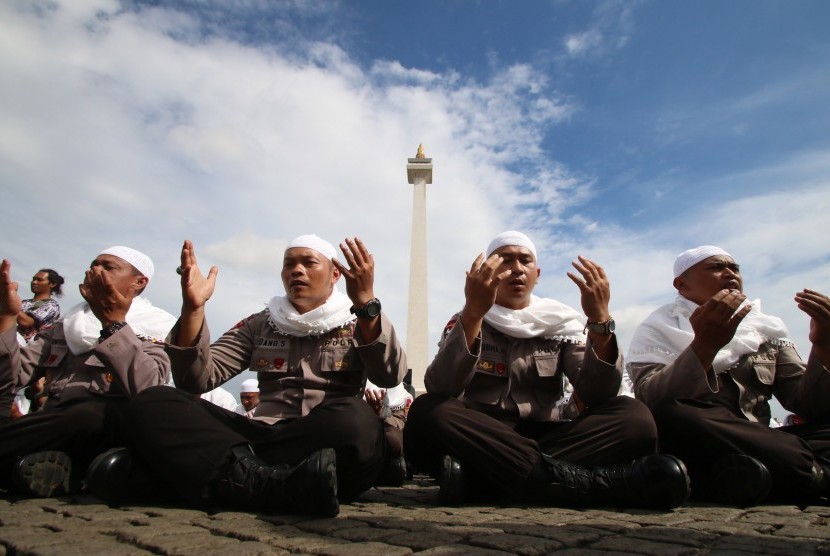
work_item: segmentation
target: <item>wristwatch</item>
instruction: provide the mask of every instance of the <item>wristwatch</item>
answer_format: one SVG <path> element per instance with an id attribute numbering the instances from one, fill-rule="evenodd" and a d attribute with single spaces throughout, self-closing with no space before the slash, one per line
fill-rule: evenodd
<path id="1" fill-rule="evenodd" d="M 127 323 L 122 321 L 113 321 L 101 330 L 100 334 L 99 341 L 101 341 L 108 338 L 114 334 L 127 325 Z"/>
<path id="2" fill-rule="evenodd" d="M 587 322 L 583 332 L 587 332 L 589 330 L 600 334 L 609 335 L 615 332 L 615 322 L 612 317 L 608 317 L 610 318 L 604 322 L 597 323 L 589 321 Z"/>
<path id="3" fill-rule="evenodd" d="M 361 318 L 371 319 L 379 315 L 381 311 L 381 303 L 379 299 L 375 298 L 368 301 L 363 307 L 359 308 L 353 306 L 350 308 L 350 312 Z"/>

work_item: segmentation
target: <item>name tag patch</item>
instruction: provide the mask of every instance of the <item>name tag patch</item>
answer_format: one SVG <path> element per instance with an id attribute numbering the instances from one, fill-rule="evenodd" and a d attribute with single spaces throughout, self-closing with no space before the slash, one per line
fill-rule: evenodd
<path id="1" fill-rule="evenodd" d="M 269 349 L 289 349 L 290 345 L 290 340 L 286 338 L 268 338 L 258 337 L 256 343 L 257 347 Z"/>

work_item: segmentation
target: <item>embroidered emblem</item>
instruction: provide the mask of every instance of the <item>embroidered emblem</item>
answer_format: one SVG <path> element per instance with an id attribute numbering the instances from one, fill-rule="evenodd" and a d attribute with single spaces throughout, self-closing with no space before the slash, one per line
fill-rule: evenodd
<path id="1" fill-rule="evenodd" d="M 278 358 L 274 359 L 274 367 L 277 369 L 282 369 L 285 364 L 285 360 L 282 358 Z"/>
<path id="2" fill-rule="evenodd" d="M 483 360 L 479 360 L 477 364 L 477 369 L 489 372 L 493 371 L 496 365 L 491 361 Z"/>
<path id="3" fill-rule="evenodd" d="M 498 374 L 504 374 L 506 370 L 506 365 L 502 363 L 498 363 L 497 365 L 496 363 L 496 370 Z"/>
<path id="4" fill-rule="evenodd" d="M 454 327 L 457 321 L 457 319 L 451 319 L 447 324 L 442 334 L 442 337 L 446 337 Z"/>
<path id="5" fill-rule="evenodd" d="M 166 343 L 162 340 L 151 336 L 140 334 L 136 334 L 137 338 L 143 341 L 147 341 L 151 342 L 155 344 L 163 345 Z"/>
<path id="6" fill-rule="evenodd" d="M 263 359 L 259 359 L 255 362 L 255 366 L 259 368 L 266 368 L 269 364 L 267 360 Z"/>

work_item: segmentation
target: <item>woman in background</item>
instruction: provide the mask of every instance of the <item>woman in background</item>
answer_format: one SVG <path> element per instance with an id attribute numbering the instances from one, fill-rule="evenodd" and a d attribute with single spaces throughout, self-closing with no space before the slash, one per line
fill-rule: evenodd
<path id="1" fill-rule="evenodd" d="M 17 317 L 18 331 L 26 343 L 30 342 L 36 334 L 52 325 L 60 316 L 60 308 L 58 303 L 52 296 L 62 296 L 62 286 L 65 279 L 52 269 L 41 269 L 33 277 L 31 283 L 31 290 L 34 295 L 32 299 L 22 300 L 22 309 Z"/>

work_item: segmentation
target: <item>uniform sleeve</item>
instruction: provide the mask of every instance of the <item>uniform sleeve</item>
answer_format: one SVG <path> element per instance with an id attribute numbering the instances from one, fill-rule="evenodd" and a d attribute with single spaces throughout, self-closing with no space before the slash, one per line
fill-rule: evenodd
<path id="1" fill-rule="evenodd" d="M 646 363 L 639 363 L 629 364 L 629 374 L 634 384 L 635 397 L 651 408 L 655 408 L 663 402 L 672 399 L 681 397 L 690 398 L 702 398 L 719 391 L 717 378 L 712 368 L 704 369 L 697 356 L 691 347 L 686 347 L 671 364 Z"/>
<path id="2" fill-rule="evenodd" d="M 360 336 L 360 330 L 357 326 L 355 330 L 357 342 L 356 351 L 366 370 L 367 376 L 370 381 L 380 387 L 391 388 L 401 383 L 408 370 L 406 356 L 391 322 L 382 311 L 381 314 L 381 333 L 375 341 L 365 345 Z"/>
<path id="3" fill-rule="evenodd" d="M 624 363 L 621 351 L 617 348 L 617 358 L 612 364 L 599 359 L 589 340 L 588 346 L 581 344 L 563 343 L 563 371 L 571 382 L 579 399 L 588 406 L 605 401 L 618 395 L 622 380 Z M 612 339 L 616 344 L 616 334 Z"/>
<path id="4" fill-rule="evenodd" d="M 16 377 L 20 362 L 19 351 L 16 335 L 16 327 L 13 327 L 0 335 L 0 424 L 8 422 L 10 413 L 11 405 L 14 399 L 15 391 Z"/>
<path id="5" fill-rule="evenodd" d="M 480 354 L 480 335 L 474 346 L 475 354 L 468 349 L 462 322 L 459 315 L 455 315 L 445 328 L 442 339 L 439 344 L 439 349 L 434 359 L 427 369 L 425 376 L 425 387 L 428 392 L 451 397 L 456 397 L 460 396 L 473 377 Z"/>
<path id="6" fill-rule="evenodd" d="M 132 328 L 128 325 L 94 347 L 93 351 L 120 385 L 129 398 L 148 388 L 167 383 L 170 377 L 171 369 L 170 360 L 165 351 L 164 343 L 142 339 L 136 336 Z"/>
<path id="7" fill-rule="evenodd" d="M 253 348 L 253 316 L 241 322 L 224 334 L 214 343 L 210 345 L 210 335 L 206 320 L 198 335 L 196 345 L 192 347 L 178 347 L 168 342 L 166 349 L 171 361 L 173 377 L 176 387 L 194 394 L 201 394 L 214 389 L 242 371 L 248 368 Z M 168 339 L 176 338 L 179 327 L 178 321 L 171 331 Z"/>
<path id="8" fill-rule="evenodd" d="M 23 348 L 17 342 L 16 330 L 13 328 L 0 335 L 0 392 L 4 392 L 8 389 L 14 390 L 28 385 L 37 367 L 48 355 L 50 348 L 50 333 L 38 336 Z"/>
<path id="9" fill-rule="evenodd" d="M 812 420 L 828 415 L 830 411 L 830 370 L 826 369 L 818 358 L 811 353 L 806 366 L 793 346 L 784 346 L 779 349 L 776 359 L 776 373 L 774 387 L 774 394 L 784 408 L 798 415 L 806 420 Z"/>

